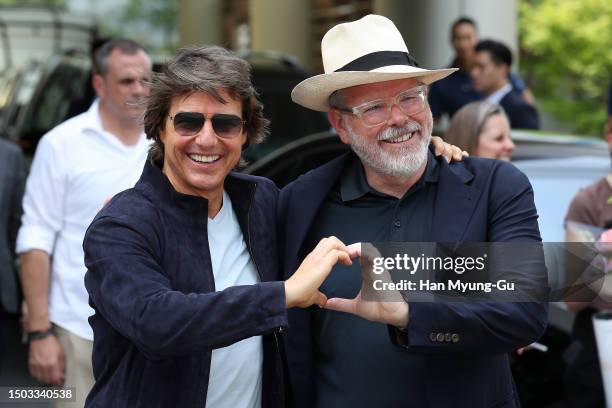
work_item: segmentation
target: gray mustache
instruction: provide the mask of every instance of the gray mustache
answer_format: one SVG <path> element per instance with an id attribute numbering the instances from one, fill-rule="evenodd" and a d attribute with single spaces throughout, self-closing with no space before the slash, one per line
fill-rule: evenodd
<path id="1" fill-rule="evenodd" d="M 411 122 L 400 128 L 391 127 L 383 130 L 378 134 L 377 139 L 379 141 L 383 141 L 395 138 L 412 132 L 421 130 L 422 126 L 416 122 Z"/>

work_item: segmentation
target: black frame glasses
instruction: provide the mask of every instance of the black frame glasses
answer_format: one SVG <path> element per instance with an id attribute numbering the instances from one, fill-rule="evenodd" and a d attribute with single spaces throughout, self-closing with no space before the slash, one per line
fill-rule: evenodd
<path id="1" fill-rule="evenodd" d="M 218 113 L 208 117 L 204 114 L 200 112 L 179 112 L 173 115 L 168 115 L 173 124 L 176 133 L 182 136 L 188 137 L 196 135 L 202 130 L 207 119 L 211 121 L 212 126 L 215 133 L 218 137 L 226 139 L 231 139 L 240 135 L 247 121 L 234 114 L 226 114 Z"/>

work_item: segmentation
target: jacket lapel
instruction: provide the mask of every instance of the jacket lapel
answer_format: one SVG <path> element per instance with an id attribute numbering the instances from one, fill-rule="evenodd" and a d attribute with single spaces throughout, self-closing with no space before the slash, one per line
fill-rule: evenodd
<path id="1" fill-rule="evenodd" d="M 303 182 L 295 184 L 292 192 L 292 196 L 288 202 L 287 219 L 282 221 L 287 222 L 286 246 L 284 268 L 285 273 L 295 271 L 302 257 L 301 248 L 309 229 L 313 222 L 316 215 L 328 194 L 340 176 L 349 157 L 350 153 L 337 158 L 306 175 Z"/>
<path id="2" fill-rule="evenodd" d="M 439 160 L 440 168 L 440 174 L 435 204 L 431 237 L 431 242 L 460 242 L 464 237 L 466 229 L 475 209 L 479 197 L 482 192 L 477 188 L 467 184 L 473 179 L 474 175 L 463 165 L 457 165 L 452 167 L 443 159 Z"/>

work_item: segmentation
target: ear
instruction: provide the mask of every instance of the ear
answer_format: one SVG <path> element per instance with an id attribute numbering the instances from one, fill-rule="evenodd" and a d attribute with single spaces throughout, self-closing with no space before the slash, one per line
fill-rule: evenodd
<path id="1" fill-rule="evenodd" d="M 346 126 L 345 128 L 345 123 L 342 116 L 342 112 L 335 108 L 331 108 L 328 112 L 328 120 L 332 126 L 336 131 L 342 143 L 346 144 L 350 144 L 349 142 L 350 140 L 348 136 Z"/>
<path id="2" fill-rule="evenodd" d="M 103 97 L 104 95 L 104 78 L 100 75 L 96 73 L 95 72 L 92 76 L 92 86 L 96 93 L 98 97 Z"/>

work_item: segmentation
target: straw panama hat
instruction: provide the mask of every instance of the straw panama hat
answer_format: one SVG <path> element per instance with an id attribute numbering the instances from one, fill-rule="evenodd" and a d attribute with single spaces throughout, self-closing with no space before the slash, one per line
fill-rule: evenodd
<path id="1" fill-rule="evenodd" d="M 308 108 L 324 112 L 329 110 L 329 97 L 334 91 L 358 85 L 408 78 L 419 78 L 422 83 L 428 84 L 445 77 L 457 70 L 457 68 L 430 70 L 418 68 L 415 60 L 409 53 L 401 34 L 391 20 L 379 15 L 368 15 L 356 21 L 336 25 L 327 32 L 321 42 L 322 59 L 325 73 L 308 78 L 294 87 L 291 96 L 293 101 Z"/>

